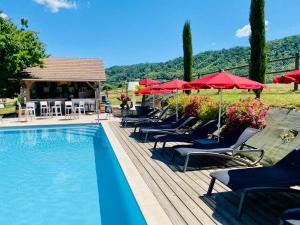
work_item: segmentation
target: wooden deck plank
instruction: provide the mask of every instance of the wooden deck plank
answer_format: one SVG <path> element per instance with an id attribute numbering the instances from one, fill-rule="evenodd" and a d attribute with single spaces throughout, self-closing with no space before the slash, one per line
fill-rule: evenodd
<path id="1" fill-rule="evenodd" d="M 210 216 L 214 215 L 214 218 L 220 220 L 223 224 L 227 223 L 226 219 L 230 220 L 230 224 L 241 224 L 241 222 L 235 219 L 237 218 L 231 216 L 237 211 L 234 211 L 234 205 L 228 205 L 228 201 L 223 201 L 220 199 L 224 197 L 219 197 L 219 202 L 220 200 L 221 204 L 218 204 L 218 211 L 213 211 L 214 207 L 209 206 L 208 202 L 211 202 L 211 199 L 207 197 L 202 198 L 202 200 L 206 199 L 206 202 L 201 201 L 198 196 L 202 196 L 207 193 L 206 192 L 209 184 L 208 182 L 205 186 L 205 191 L 201 186 L 197 188 L 196 188 L 195 192 L 199 191 L 198 192 L 195 196 L 192 192 L 188 192 L 189 189 L 185 187 L 185 191 L 192 197 L 194 197 L 193 201 L 201 202 L 200 206 L 201 205 L 207 206 L 202 209 L 209 213 Z M 139 143 L 139 147 L 143 149 L 150 154 L 150 150 L 148 150 L 152 148 L 152 145 L 148 143 L 144 143 L 144 144 Z M 255 224 L 255 222 L 252 218 L 245 215 L 243 220 L 248 222 L 245 224 Z M 180 176 L 183 178 L 187 178 L 187 174 L 191 172 L 184 173 L 186 174 L 179 172 L 175 172 L 176 176 Z M 131 131 L 130 127 L 123 132 L 125 132 L 129 136 Z M 217 212 L 222 211 L 223 215 L 223 218 L 220 217 L 219 213 Z M 189 184 L 192 182 L 190 181 L 185 181 L 185 184 Z M 181 185 L 180 184 L 180 183 L 177 179 L 177 184 Z M 171 177 L 177 177 L 172 174 Z M 167 167 L 167 166 L 168 165 L 164 164 L 163 165 Z M 203 190 L 200 193 L 199 190 Z M 229 208 L 231 210 L 225 210 Z M 223 208 L 221 207 L 219 206 L 223 206 Z"/>
<path id="2" fill-rule="evenodd" d="M 178 197 L 182 202 L 186 206 L 186 214 L 190 214 L 190 219 L 195 219 L 196 217 L 197 221 L 190 221 L 190 224 L 217 224 L 211 218 L 202 211 L 201 210 L 193 201 L 190 201 L 190 197 L 182 190 L 180 188 L 165 172 L 157 165 L 155 161 L 148 156 L 145 151 L 135 151 L 138 156 L 140 160 L 141 159 L 146 166 L 147 162 L 151 168 L 150 167 L 151 172 L 156 171 L 158 175 L 155 179 L 161 183 L 165 182 L 166 186 L 162 186 L 165 188 L 166 193 L 168 193 L 171 197 L 178 196 Z M 137 143 L 135 144 L 139 146 L 139 150 L 143 150 L 143 144 Z M 181 207 L 181 211 L 185 209 L 182 205 Z M 119 135 L 124 136 L 124 133 L 119 133 Z M 200 223 L 202 219 L 203 223 Z M 134 146 L 134 143 L 131 144 Z M 125 138 L 128 136 L 127 134 Z M 133 140 L 128 140 L 131 141 Z M 175 206 L 178 207 L 180 206 Z"/>
<path id="3" fill-rule="evenodd" d="M 285 200 L 290 202 L 289 206 L 299 204 L 299 198 L 291 195 L 281 194 L 271 197 L 265 194 L 261 194 L 249 195 L 245 205 L 246 210 L 240 222 L 235 217 L 240 196 L 219 182 L 216 182 L 212 196 L 207 196 L 206 193 L 211 179 L 209 173 L 220 166 L 211 166 L 211 168 L 205 168 L 206 164 L 197 170 L 192 170 L 185 173 L 180 172 L 178 164 L 169 163 L 170 155 L 168 151 L 162 157 L 159 153 L 159 150 L 153 150 L 153 143 L 150 142 L 144 143 L 135 136 L 131 136 L 132 128 L 121 128 L 117 122 L 111 122 L 110 125 L 117 137 L 124 147 L 125 150 L 137 168 L 152 192 L 156 197 L 170 219 L 175 224 L 231 224 L 235 225 L 244 224 L 274 224 L 278 223 L 278 217 L 282 211 L 286 206 Z M 226 162 L 223 166 L 235 166 L 235 164 Z M 177 145 L 182 143 L 168 143 L 167 146 Z M 198 169 L 198 163 L 203 159 L 201 158 L 199 162 L 195 161 L 197 165 L 191 165 Z M 270 209 L 270 204 L 274 205 Z M 158 149 L 161 145 L 162 144 L 158 144 Z M 216 161 L 218 165 L 218 160 L 211 160 Z M 254 205 L 260 207 L 253 207 Z"/>

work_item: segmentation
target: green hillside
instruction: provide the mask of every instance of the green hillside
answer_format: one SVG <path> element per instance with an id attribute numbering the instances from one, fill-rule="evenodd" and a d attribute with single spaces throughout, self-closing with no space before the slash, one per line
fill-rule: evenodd
<path id="1" fill-rule="evenodd" d="M 127 80 L 131 80 L 139 78 L 148 77 L 156 79 L 168 80 L 176 78 L 182 78 L 183 74 L 183 62 L 181 57 L 162 63 L 144 63 L 126 66 L 115 66 L 105 69 L 108 76 L 108 82 L 118 82 Z M 250 52 L 249 47 L 236 47 L 228 49 L 224 49 L 216 51 L 208 51 L 200 53 L 194 56 L 193 69 L 194 67 L 194 76 L 197 76 L 198 72 L 205 73 L 215 71 L 221 68 L 228 68 L 248 64 Z M 300 34 L 295 36 L 291 36 L 281 39 L 274 40 L 268 42 L 268 58 L 269 60 L 293 56 L 296 52 L 300 52 Z M 290 66 L 293 67 L 293 60 L 290 60 Z M 273 65 L 269 65 L 269 69 L 272 69 Z"/>

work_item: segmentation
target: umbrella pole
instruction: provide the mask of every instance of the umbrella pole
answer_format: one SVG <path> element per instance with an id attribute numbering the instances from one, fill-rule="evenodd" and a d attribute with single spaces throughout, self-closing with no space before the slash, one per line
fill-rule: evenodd
<path id="1" fill-rule="evenodd" d="M 178 120 L 178 89 L 176 89 L 176 123 Z"/>
<path id="2" fill-rule="evenodd" d="M 154 94 L 152 94 L 152 98 L 153 110 L 155 105 L 154 100 Z"/>
<path id="3" fill-rule="evenodd" d="M 218 130 L 218 143 L 220 139 L 220 133 L 221 123 L 221 119 L 222 103 L 222 89 L 219 89 L 219 109 L 218 122 L 218 126 L 217 124 Z"/>

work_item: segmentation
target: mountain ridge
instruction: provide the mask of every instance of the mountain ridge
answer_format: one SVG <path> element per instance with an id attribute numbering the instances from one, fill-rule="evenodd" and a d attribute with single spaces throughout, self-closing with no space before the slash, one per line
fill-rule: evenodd
<path id="1" fill-rule="evenodd" d="M 168 80 L 178 78 L 182 78 L 183 74 L 183 61 L 182 57 L 178 57 L 164 62 L 152 63 L 140 63 L 131 65 L 119 66 L 113 66 L 106 69 L 106 73 L 108 77 L 108 82 L 119 82 L 132 80 L 146 77 L 155 79 Z M 205 51 L 194 55 L 193 60 L 193 76 L 196 77 L 199 72 L 204 73 L 215 71 L 222 68 L 229 68 L 249 64 L 250 52 L 250 47 L 240 46 L 230 48 L 226 49 Z M 273 40 L 267 42 L 268 54 L 268 60 L 288 57 L 293 56 L 298 52 L 300 52 L 300 35 L 295 35 Z"/>

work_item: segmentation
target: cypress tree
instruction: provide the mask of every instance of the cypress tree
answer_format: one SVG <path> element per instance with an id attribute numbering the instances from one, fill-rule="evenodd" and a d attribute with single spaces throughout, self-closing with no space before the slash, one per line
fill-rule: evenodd
<path id="1" fill-rule="evenodd" d="M 265 27 L 265 15 L 264 11 L 265 5 L 265 0 L 252 0 L 250 10 L 250 18 L 249 18 L 251 29 L 250 43 L 251 49 L 250 63 L 249 72 L 250 79 L 263 83 L 265 83 L 265 75 L 267 63 L 266 54 L 266 50 Z M 256 97 L 259 98 L 262 90 L 255 90 Z"/>
<path id="2" fill-rule="evenodd" d="M 193 60 L 192 43 L 192 39 L 190 23 L 189 21 L 186 21 L 184 25 L 183 32 L 183 36 L 182 34 L 183 40 L 183 51 L 184 55 L 183 59 L 184 63 L 184 76 L 183 80 L 188 82 L 192 80 L 192 70 Z M 186 91 L 187 94 L 190 94 L 190 91 Z"/>

